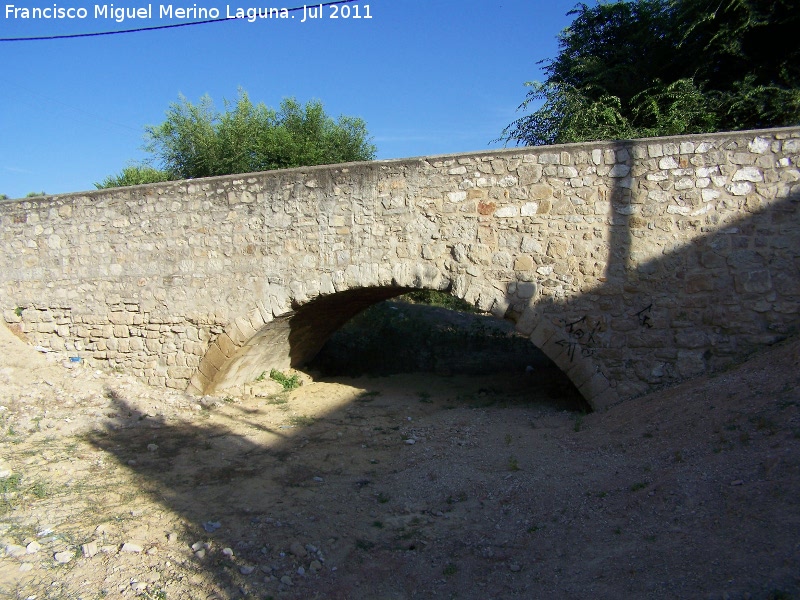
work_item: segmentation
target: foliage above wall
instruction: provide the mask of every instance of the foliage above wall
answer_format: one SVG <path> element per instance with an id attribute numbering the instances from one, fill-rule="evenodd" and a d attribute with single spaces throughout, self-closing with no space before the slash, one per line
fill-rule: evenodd
<path id="1" fill-rule="evenodd" d="M 502 140 L 518 144 L 537 145 L 604 139 L 617 139 L 794 125 L 800 123 L 800 47 L 795 36 L 800 29 L 800 13 L 792 0 L 635 0 L 631 2 L 601 3 L 591 8 L 583 3 L 570 13 L 576 18 L 559 37 L 559 56 L 545 62 L 546 81 L 526 83 L 531 88 L 519 109 L 539 108 L 512 123 L 502 132 Z"/>
<path id="2" fill-rule="evenodd" d="M 360 118 L 341 116 L 335 120 L 326 114 L 320 101 L 310 101 L 304 107 L 293 98 L 284 99 L 277 111 L 261 103 L 253 104 L 246 93 L 240 90 L 236 103 L 225 101 L 225 111 L 218 111 L 210 97 L 204 96 L 197 105 L 182 97 L 167 110 L 167 118 L 162 124 L 146 128 L 146 149 L 152 156 L 148 164 L 133 165 L 95 185 L 101 188 L 178 179 L 185 179 L 295 167 L 369 160 L 375 158 L 376 148 L 370 141 L 365 122 Z"/>

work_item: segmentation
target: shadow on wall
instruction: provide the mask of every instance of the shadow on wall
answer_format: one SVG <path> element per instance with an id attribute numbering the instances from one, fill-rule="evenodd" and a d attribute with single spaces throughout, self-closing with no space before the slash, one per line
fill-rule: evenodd
<path id="1" fill-rule="evenodd" d="M 795 244 L 800 238 L 800 191 L 797 186 L 783 198 L 763 207 L 756 196 L 729 199 L 725 202 L 742 202 L 747 216 L 725 223 L 705 219 L 702 200 L 687 198 L 677 218 L 678 227 L 711 232 L 646 261 L 647 238 L 654 233 L 644 205 L 635 205 L 630 189 L 619 184 L 608 193 L 611 206 L 610 248 L 602 285 L 572 299 L 542 298 L 532 309 L 518 317 L 518 327 L 532 331 L 531 339 L 569 376 L 595 408 L 602 395 L 613 394 L 599 402 L 604 406 L 670 386 L 683 380 L 733 365 L 759 349 L 796 334 L 800 323 L 800 262 Z M 593 377 L 597 385 L 585 384 Z"/>

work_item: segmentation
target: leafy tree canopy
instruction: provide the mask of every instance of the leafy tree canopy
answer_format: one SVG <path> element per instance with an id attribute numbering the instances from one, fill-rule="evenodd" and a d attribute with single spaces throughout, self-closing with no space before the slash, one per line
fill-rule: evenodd
<path id="1" fill-rule="evenodd" d="M 546 81 L 525 84 L 531 88 L 520 108 L 540 107 L 509 125 L 501 136 L 507 142 L 535 145 L 751 128 L 797 124 L 800 120 L 800 46 L 796 40 L 800 17 L 794 0 L 635 0 L 628 2 L 601 3 L 593 7 L 581 4 L 568 14 L 575 15 L 574 21 L 559 37 L 559 55 L 545 63 Z"/>
<path id="2" fill-rule="evenodd" d="M 96 185 L 102 187 L 161 181 L 168 179 L 183 179 L 374 159 L 377 148 L 370 142 L 365 122 L 359 118 L 341 116 L 335 120 L 326 114 L 320 101 L 310 101 L 304 107 L 293 98 L 284 99 L 277 111 L 261 103 L 253 105 L 246 92 L 240 90 L 236 102 L 224 101 L 225 111 L 218 111 L 210 97 L 204 95 L 196 105 L 182 96 L 168 108 L 166 120 L 159 125 L 146 127 L 146 150 L 153 156 L 148 165 L 134 165 Z"/>
<path id="3" fill-rule="evenodd" d="M 143 164 L 131 164 L 123 169 L 118 175 L 108 177 L 101 182 L 94 184 L 96 188 L 101 189 L 107 188 L 120 187 L 168 181 L 174 179 L 169 172 L 156 169 L 150 166 Z"/>

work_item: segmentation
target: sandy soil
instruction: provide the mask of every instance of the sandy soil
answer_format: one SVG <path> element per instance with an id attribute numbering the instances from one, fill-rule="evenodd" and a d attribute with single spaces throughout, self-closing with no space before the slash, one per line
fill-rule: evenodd
<path id="1" fill-rule="evenodd" d="M 800 598 L 800 341 L 789 341 L 734 369 L 589 415 L 569 411 L 541 384 L 547 373 L 473 377 L 421 374 L 313 381 L 284 394 L 267 384 L 255 385 L 247 396 L 199 399 L 149 387 L 122 373 L 103 373 L 67 362 L 67 357 L 36 352 L 0 326 L 0 598 L 299 599 L 514 598 Z"/>

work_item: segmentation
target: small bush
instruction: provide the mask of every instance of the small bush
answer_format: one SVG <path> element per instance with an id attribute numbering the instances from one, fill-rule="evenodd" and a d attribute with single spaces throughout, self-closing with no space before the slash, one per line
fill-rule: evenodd
<path id="1" fill-rule="evenodd" d="M 302 384 L 297 374 L 290 376 L 288 376 L 281 372 L 274 369 L 270 371 L 269 377 L 280 384 L 287 391 L 295 389 L 301 386 Z"/>

